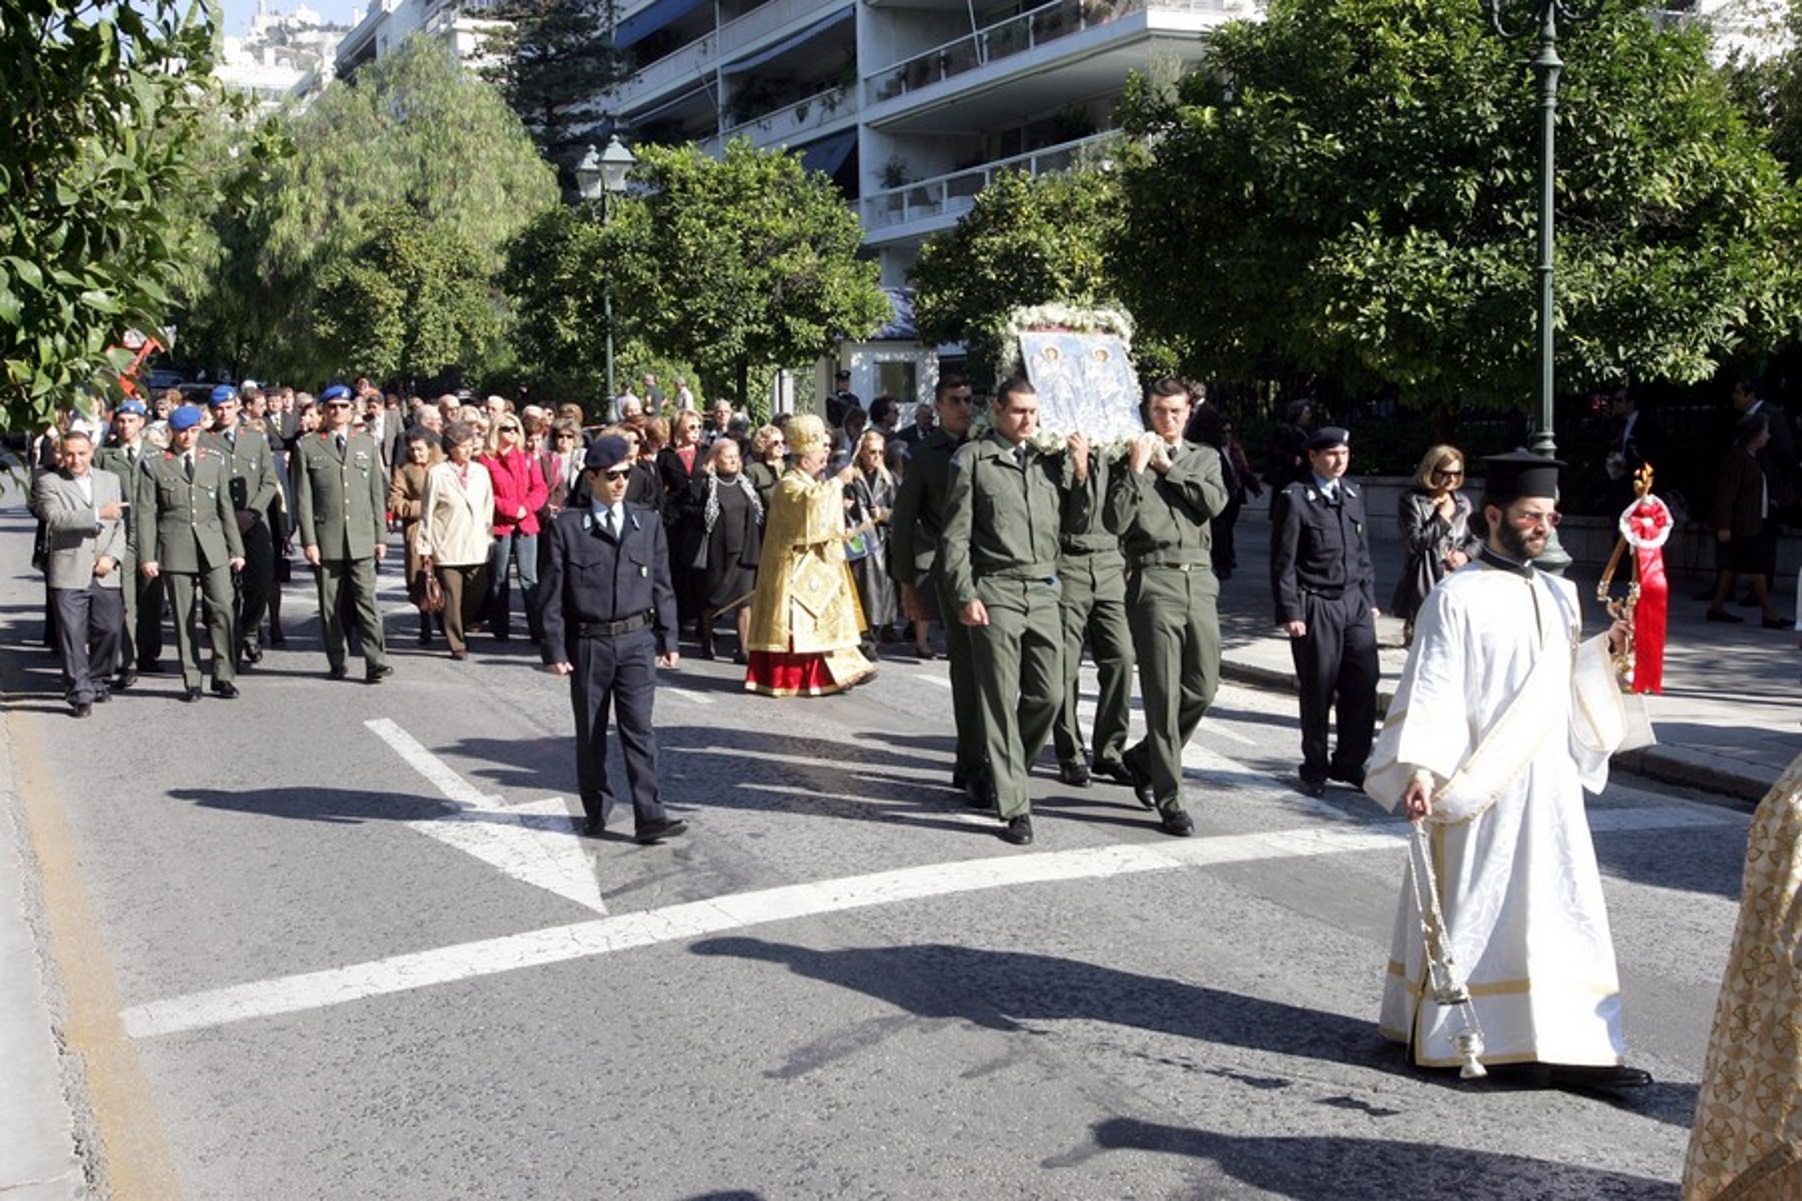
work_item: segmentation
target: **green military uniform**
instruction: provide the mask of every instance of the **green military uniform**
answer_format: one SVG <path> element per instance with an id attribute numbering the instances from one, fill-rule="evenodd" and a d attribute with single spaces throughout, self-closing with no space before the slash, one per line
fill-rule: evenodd
<path id="1" fill-rule="evenodd" d="M 932 588 L 945 630 L 957 748 L 952 781 L 955 787 L 971 786 L 988 777 L 982 749 L 981 714 L 969 629 L 961 624 L 937 557 L 942 542 L 952 456 L 966 441 L 937 427 L 920 440 L 909 459 L 891 518 L 891 577 L 897 582 Z"/>
<path id="2" fill-rule="evenodd" d="M 1091 455 L 1087 481 L 1067 481 L 1058 570 L 1060 580 L 1065 682 L 1062 705 L 1053 733 L 1060 766 L 1087 769 L 1083 736 L 1078 715 L 1078 687 L 1084 642 L 1087 637 L 1097 668 L 1098 700 L 1094 726 L 1093 756 L 1096 768 L 1105 774 L 1121 762 L 1128 732 L 1133 662 L 1131 637 L 1127 618 L 1124 562 L 1118 537 L 1105 529 L 1102 518 L 1110 473 L 1124 470 L 1124 465 L 1110 465 L 1101 455 Z"/>
<path id="3" fill-rule="evenodd" d="M 340 607 L 341 591 L 349 582 L 366 663 L 372 678 L 385 669 L 385 643 L 376 594 L 376 547 L 385 542 L 385 490 L 380 453 L 373 439 L 362 433 L 322 431 L 300 440 L 291 458 L 298 531 L 304 548 L 317 548 L 320 561 L 317 571 L 320 608 L 328 661 L 334 674 L 343 673 L 346 656 L 346 637 Z"/>
<path id="4" fill-rule="evenodd" d="M 1147 731 L 1144 739 L 1126 752 L 1125 762 L 1165 816 L 1181 813 L 1181 752 L 1218 691 L 1221 646 L 1217 610 L 1219 586 L 1211 567 L 1211 518 L 1227 504 L 1218 452 L 1203 445 L 1183 441 L 1170 449 L 1171 465 L 1162 476 L 1149 467 L 1139 473 L 1122 464 L 1109 485 L 1105 526 L 1120 537 L 1128 568 L 1127 608 L 1137 663 Z"/>
<path id="5" fill-rule="evenodd" d="M 156 562 L 174 620 L 176 641 L 185 687 L 191 692 L 200 687 L 201 669 L 192 631 L 197 592 L 205 597 L 213 660 L 213 684 L 216 689 L 235 680 L 234 649 L 236 636 L 233 613 L 230 559 L 242 558 L 244 551 L 230 497 L 228 468 L 223 457 L 207 446 L 193 448 L 193 472 L 190 480 L 183 454 L 172 449 L 154 451 L 142 461 L 144 476 L 132 501 L 141 520 L 131 522 L 132 555 L 137 564 Z"/>
<path id="6" fill-rule="evenodd" d="M 229 465 L 232 502 L 239 514 L 250 513 L 254 519 L 242 533 L 245 550 L 245 564 L 239 576 L 237 627 L 245 658 L 259 659 L 260 631 L 274 577 L 274 542 L 266 515 L 279 490 L 272 449 L 265 435 L 240 424 L 228 433 L 210 432 L 202 435 L 201 443 L 219 452 Z"/>
<path id="7" fill-rule="evenodd" d="M 111 472 L 120 477 L 123 497 L 132 507 L 126 514 L 127 548 L 120 565 L 123 577 L 124 624 L 120 641 L 122 672 L 134 672 L 154 665 L 161 654 L 164 587 L 160 580 L 147 579 L 138 572 L 131 534 L 137 523 L 148 518 L 148 505 L 140 503 L 140 491 L 146 478 L 143 461 L 164 452 L 141 437 L 134 446 L 108 445 L 95 451 L 94 466 Z"/>
<path id="8" fill-rule="evenodd" d="M 948 624 L 957 622 L 963 606 L 980 599 L 988 612 L 988 625 L 968 627 L 981 706 L 982 745 L 1000 815 L 1005 820 L 1029 813 L 1027 770 L 1050 734 L 1064 690 L 1063 647 L 1057 576 L 1064 462 L 1062 456 L 1044 456 L 1025 444 L 1013 448 L 993 432 L 960 448 L 951 462 L 940 563 L 951 605 L 944 615 Z M 1072 494 L 1080 514 L 1082 492 Z"/>

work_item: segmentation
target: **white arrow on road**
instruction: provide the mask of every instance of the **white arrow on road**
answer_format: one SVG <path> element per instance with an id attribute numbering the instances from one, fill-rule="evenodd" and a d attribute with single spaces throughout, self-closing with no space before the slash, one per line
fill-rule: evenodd
<path id="1" fill-rule="evenodd" d="M 501 798 L 482 793 L 392 720 L 376 719 L 363 723 L 459 809 L 443 817 L 411 821 L 404 824 L 493 866 L 516 880 L 553 893 L 601 914 L 607 914 L 598 876 L 560 796 L 520 805 L 505 806 Z"/>

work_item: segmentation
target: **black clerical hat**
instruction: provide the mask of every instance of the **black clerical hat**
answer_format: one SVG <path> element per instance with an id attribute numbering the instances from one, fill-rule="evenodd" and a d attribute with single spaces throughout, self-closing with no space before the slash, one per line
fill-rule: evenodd
<path id="1" fill-rule="evenodd" d="M 1540 498 L 1555 499 L 1558 495 L 1558 472 L 1566 463 L 1524 451 L 1516 451 L 1508 454 L 1489 456 L 1484 459 L 1486 470 L 1483 495 L 1484 502 L 1505 505 L 1521 498 Z"/>

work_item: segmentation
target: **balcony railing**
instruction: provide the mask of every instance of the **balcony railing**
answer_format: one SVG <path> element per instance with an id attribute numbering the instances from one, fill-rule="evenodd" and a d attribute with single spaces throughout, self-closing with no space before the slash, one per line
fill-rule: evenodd
<path id="1" fill-rule="evenodd" d="M 961 215 L 973 205 L 975 196 L 1004 171 L 1021 171 L 1037 176 L 1067 170 L 1122 136 L 1118 131 L 1108 131 L 1087 137 L 1046 147 L 1029 153 L 997 160 L 964 170 L 868 194 L 861 200 L 861 211 L 866 231 L 930 218 Z"/>
<path id="2" fill-rule="evenodd" d="M 747 134 L 755 144 L 761 146 L 816 130 L 841 118 L 852 116 L 857 111 L 856 93 L 842 86 L 829 88 L 799 101 L 750 117 L 727 116 L 722 123 L 722 135 Z"/>
<path id="3" fill-rule="evenodd" d="M 1249 1 L 1233 0 L 1053 0 L 1043 5 L 910 58 L 865 78 L 866 104 L 888 100 L 1071 35 L 1149 9 L 1218 13 L 1253 7 Z"/>

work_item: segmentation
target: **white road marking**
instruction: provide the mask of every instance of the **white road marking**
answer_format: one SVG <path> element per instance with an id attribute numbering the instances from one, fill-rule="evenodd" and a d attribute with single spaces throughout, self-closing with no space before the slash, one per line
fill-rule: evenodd
<path id="1" fill-rule="evenodd" d="M 1206 724 L 1206 729 L 1211 733 L 1242 745 L 1255 746 L 1259 745 L 1258 741 L 1233 729 L 1225 723 L 1219 721 Z"/>
<path id="2" fill-rule="evenodd" d="M 402 823 L 487 863 L 516 880 L 550 892 L 602 914 L 608 913 L 597 875 L 562 797 L 552 797 L 519 806 L 505 806 L 501 798 L 486 794 L 459 775 L 392 720 L 376 719 L 363 723 L 444 796 L 461 808 L 446 816 Z"/>
<path id="3" fill-rule="evenodd" d="M 950 680 L 946 677 L 924 673 L 915 672 L 913 678 L 919 680 L 938 685 L 948 689 L 952 687 Z"/>
<path id="4" fill-rule="evenodd" d="M 710 705 L 716 702 L 714 698 L 698 692 L 686 689 L 666 686 L 658 690 L 660 695 L 667 695 L 702 705 Z"/>
<path id="5" fill-rule="evenodd" d="M 129 1037 L 144 1039 L 349 1003 L 369 998 L 822 914 L 1000 888 L 1262 860 L 1381 850 L 1399 851 L 1407 828 L 1404 822 L 1389 820 L 1373 826 L 1289 830 L 1020 854 L 926 865 L 717 897 L 263 981 L 224 987 L 127 1008 L 121 1016 Z M 1658 808 L 1595 811 L 1599 829 L 1636 830 L 1726 823 L 1696 809 Z"/>

